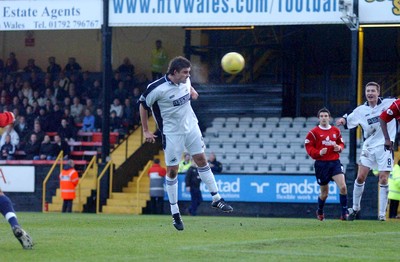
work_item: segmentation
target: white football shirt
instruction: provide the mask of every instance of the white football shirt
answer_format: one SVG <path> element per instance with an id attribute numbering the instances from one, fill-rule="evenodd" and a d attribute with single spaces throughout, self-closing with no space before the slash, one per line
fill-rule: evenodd
<path id="1" fill-rule="evenodd" d="M 151 108 L 154 117 L 161 132 L 166 135 L 171 134 L 179 135 L 189 133 L 189 131 L 198 126 L 198 120 L 191 106 L 190 100 L 191 96 L 190 94 L 191 82 L 189 78 L 187 79 L 186 83 L 177 85 L 164 76 L 164 77 L 150 84 L 140 98 L 140 101 L 145 101 L 146 105 Z"/>
<path id="2" fill-rule="evenodd" d="M 378 97 L 378 102 L 376 106 L 372 108 L 367 102 L 353 110 L 353 112 L 348 115 L 346 119 L 347 123 L 346 124 L 349 129 L 353 128 L 360 125 L 362 129 L 364 141 L 363 148 L 370 148 L 382 145 L 383 146 L 385 140 L 380 126 L 379 119 L 380 114 L 388 108 L 396 100 L 392 98 L 383 99 Z M 395 141 L 396 131 L 396 120 L 394 119 L 387 124 L 388 131 L 391 141 Z"/>

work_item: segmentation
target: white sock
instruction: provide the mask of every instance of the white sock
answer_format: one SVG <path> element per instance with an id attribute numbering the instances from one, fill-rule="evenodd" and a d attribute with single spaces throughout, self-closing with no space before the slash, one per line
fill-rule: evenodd
<path id="1" fill-rule="evenodd" d="M 166 189 L 170 205 L 171 209 L 171 214 L 179 213 L 178 200 L 178 180 L 176 176 L 174 179 L 167 177 L 166 175 Z"/>
<path id="2" fill-rule="evenodd" d="M 386 216 L 386 212 L 388 201 L 388 185 L 385 185 L 379 184 L 379 216 Z"/>
<path id="3" fill-rule="evenodd" d="M 218 189 L 214 175 L 211 170 L 211 169 L 208 164 L 206 166 L 202 167 L 198 167 L 198 172 L 202 181 L 206 184 L 207 188 L 210 192 L 214 201 L 217 201 L 222 198 L 221 197 L 218 192 Z"/>
<path id="4" fill-rule="evenodd" d="M 361 184 L 358 184 L 356 180 L 354 184 L 353 195 L 353 210 L 358 211 L 362 208 L 361 207 L 360 205 L 362 196 L 364 190 L 365 182 Z"/>

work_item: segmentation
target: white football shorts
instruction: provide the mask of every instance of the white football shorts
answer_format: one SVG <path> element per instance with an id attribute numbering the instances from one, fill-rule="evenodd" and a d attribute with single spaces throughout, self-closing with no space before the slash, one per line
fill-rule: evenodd
<path id="1" fill-rule="evenodd" d="M 359 163 L 363 165 L 364 166 L 368 167 L 372 170 L 385 171 L 392 171 L 393 167 L 393 156 L 391 151 L 387 150 L 385 150 L 383 145 L 381 145 L 371 148 L 363 148 L 361 154 L 359 161 Z"/>
<path id="2" fill-rule="evenodd" d="M 192 156 L 197 154 L 204 153 L 205 146 L 201 132 L 198 127 L 192 129 L 189 133 L 181 135 L 163 135 L 163 144 L 165 156 L 165 161 L 167 166 L 174 166 L 178 165 L 182 158 L 184 151 L 188 152 Z"/>

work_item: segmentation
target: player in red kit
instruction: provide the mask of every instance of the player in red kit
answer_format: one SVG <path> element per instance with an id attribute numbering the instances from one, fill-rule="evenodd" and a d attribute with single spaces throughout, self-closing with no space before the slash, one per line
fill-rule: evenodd
<path id="1" fill-rule="evenodd" d="M 392 150 L 393 152 L 393 143 L 391 139 L 390 138 L 387 125 L 391 120 L 395 119 L 400 120 L 400 99 L 396 99 L 391 105 L 388 109 L 382 112 L 379 119 L 383 135 L 385 140 L 384 145 L 385 149 L 388 150 Z"/>
<path id="2" fill-rule="evenodd" d="M 325 218 L 323 209 L 329 192 L 329 182 L 334 180 L 340 190 L 341 220 L 347 220 L 348 213 L 347 206 L 347 190 L 343 168 L 339 159 L 341 153 L 345 146 L 340 131 L 337 127 L 330 125 L 331 116 L 329 110 L 325 108 L 323 108 L 318 111 L 319 125 L 310 130 L 305 139 L 305 147 L 307 152 L 315 161 L 314 165 L 317 182 L 320 186 L 320 194 L 318 200 L 317 218 L 322 222 Z"/>
<path id="3" fill-rule="evenodd" d="M 0 189 L 0 211 L 10 225 L 14 235 L 18 240 L 21 244 L 24 249 L 32 249 L 33 246 L 33 242 L 31 238 L 20 226 L 11 201 Z M 14 113 L 7 112 L 3 113 L 0 113 L 0 127 L 4 127 L 14 122 L 15 118 L 13 114 Z"/>

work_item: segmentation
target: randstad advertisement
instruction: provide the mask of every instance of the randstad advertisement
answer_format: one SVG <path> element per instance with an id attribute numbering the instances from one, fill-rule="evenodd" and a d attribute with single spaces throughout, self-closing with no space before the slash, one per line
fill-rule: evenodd
<path id="1" fill-rule="evenodd" d="M 400 23 L 400 1 L 396 0 L 359 0 L 359 18 L 361 24 L 370 23 Z"/>
<path id="2" fill-rule="evenodd" d="M 298 175 L 294 176 L 278 175 L 260 175 L 238 174 L 232 174 L 228 175 L 215 175 L 220 194 L 228 201 L 247 202 L 269 202 L 292 203 L 317 203 L 319 192 L 319 187 L 314 176 L 308 175 Z M 190 193 L 186 190 L 185 175 L 178 175 L 179 188 L 178 199 L 182 201 L 190 201 Z M 339 203 L 339 189 L 332 181 L 329 185 L 329 196 L 326 203 Z M 204 200 L 211 200 L 211 196 L 203 182 L 201 186 L 202 195 Z"/>
<path id="3" fill-rule="evenodd" d="M 109 21 L 110 26 L 126 26 L 130 25 L 143 26 L 205 26 L 266 25 L 289 24 L 314 24 L 327 23 L 331 24 L 342 23 L 340 18 L 342 14 L 339 10 L 339 0 L 172 0 L 111 0 L 109 5 L 110 15 Z"/>

